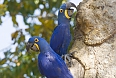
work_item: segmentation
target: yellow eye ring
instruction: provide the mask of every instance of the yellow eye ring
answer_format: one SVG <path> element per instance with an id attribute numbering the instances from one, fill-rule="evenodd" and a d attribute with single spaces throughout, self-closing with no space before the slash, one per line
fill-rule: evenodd
<path id="1" fill-rule="evenodd" d="M 34 40 L 35 42 L 39 42 L 39 41 L 36 37 Z"/>
<path id="2" fill-rule="evenodd" d="M 63 11 L 63 9 L 60 9 L 60 13 L 64 12 Z"/>

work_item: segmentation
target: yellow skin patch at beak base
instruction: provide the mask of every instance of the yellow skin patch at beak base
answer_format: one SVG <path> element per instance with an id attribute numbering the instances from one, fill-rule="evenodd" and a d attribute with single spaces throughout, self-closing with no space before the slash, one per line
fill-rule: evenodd
<path id="1" fill-rule="evenodd" d="M 71 18 L 68 14 L 68 10 L 65 10 L 65 14 L 66 18 L 70 19 Z"/>
<path id="2" fill-rule="evenodd" d="M 35 43 L 34 42 L 34 47 L 35 45 L 38 50 L 39 50 L 39 46 Z"/>

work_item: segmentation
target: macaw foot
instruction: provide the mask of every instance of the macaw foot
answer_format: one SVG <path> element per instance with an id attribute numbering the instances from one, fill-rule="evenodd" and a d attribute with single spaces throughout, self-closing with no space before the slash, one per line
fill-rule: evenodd
<path id="1" fill-rule="evenodd" d="M 68 67 L 71 67 L 73 63 L 71 61 L 72 58 L 70 57 L 73 55 L 69 54 L 64 54 L 66 55 L 62 55 L 63 60 L 64 60 Z"/>
<path id="2" fill-rule="evenodd" d="M 76 52 L 75 50 L 74 52 L 72 52 L 68 54 L 62 55 L 62 59 L 64 60 L 68 67 L 69 67 L 73 66 L 73 62 L 71 61 L 72 59 L 73 53 Z"/>

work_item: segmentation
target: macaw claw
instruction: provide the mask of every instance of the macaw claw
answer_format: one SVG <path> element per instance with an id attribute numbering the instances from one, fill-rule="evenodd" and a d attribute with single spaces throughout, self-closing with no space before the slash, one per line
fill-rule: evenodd
<path id="1" fill-rule="evenodd" d="M 73 51 L 75 52 L 72 52 L 68 54 L 63 55 L 61 56 L 63 60 L 64 60 L 68 67 L 72 67 L 73 66 L 73 62 L 71 61 L 73 57 L 73 54 L 78 51 Z"/>

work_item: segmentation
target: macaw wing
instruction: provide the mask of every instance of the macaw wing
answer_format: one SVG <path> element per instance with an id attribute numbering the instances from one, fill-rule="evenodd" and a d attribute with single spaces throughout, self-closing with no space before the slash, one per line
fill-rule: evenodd
<path id="1" fill-rule="evenodd" d="M 39 63 L 38 61 L 40 69 L 40 70 L 43 74 L 44 75 L 48 76 L 46 77 L 49 78 L 72 78 L 72 76 L 69 71 L 67 67 L 66 66 L 66 65 L 63 60 L 62 60 L 60 56 L 59 56 L 55 53 L 47 52 L 49 53 L 45 53 L 45 55 L 41 56 L 40 54 Z"/>
<path id="2" fill-rule="evenodd" d="M 62 46 L 63 41 L 64 37 L 64 33 L 65 33 L 66 26 L 65 25 L 63 26 L 58 26 L 55 28 L 53 33 L 51 37 L 50 44 L 51 47 L 56 53 L 60 55 L 60 51 L 59 51 Z"/>

